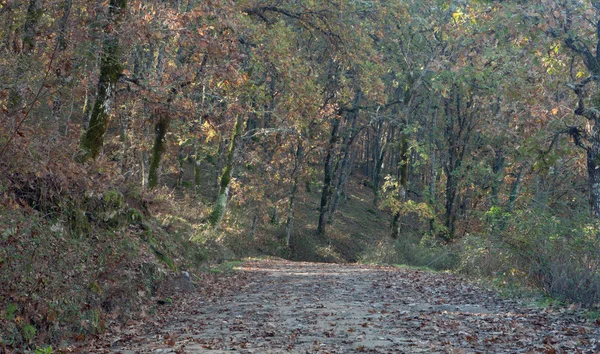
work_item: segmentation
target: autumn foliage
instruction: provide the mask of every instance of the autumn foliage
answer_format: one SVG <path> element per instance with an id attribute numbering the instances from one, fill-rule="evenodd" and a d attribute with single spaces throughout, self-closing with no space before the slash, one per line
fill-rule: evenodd
<path id="1" fill-rule="evenodd" d="M 600 302 L 597 222 L 600 211 L 600 149 L 598 84 L 600 77 L 597 29 L 600 10 L 591 3 L 492 1 L 345 1 L 195 0 L 167 1 L 0 0 L 0 199 L 0 345 L 34 349 L 40 343 L 52 344 L 100 332 L 119 306 L 128 307 L 148 295 L 156 279 L 151 263 L 173 271 L 196 266 L 210 253 L 219 260 L 258 252 L 304 260 L 409 262 L 538 286 L 552 296 L 593 307 Z M 65 290 L 58 283 L 78 283 Z"/>

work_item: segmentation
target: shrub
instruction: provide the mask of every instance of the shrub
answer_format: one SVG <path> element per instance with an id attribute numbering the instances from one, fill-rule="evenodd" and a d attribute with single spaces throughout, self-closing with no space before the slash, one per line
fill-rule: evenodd
<path id="1" fill-rule="evenodd" d="M 464 273 L 477 276 L 500 277 L 521 281 L 525 280 L 539 287 L 551 297 L 564 301 L 578 303 L 589 308 L 600 304 L 600 259 L 598 251 L 600 244 L 598 237 L 600 225 L 596 222 L 585 217 L 571 218 L 560 218 L 547 212 L 536 210 L 526 210 L 500 215 L 493 209 L 488 215 L 489 230 L 487 235 L 466 237 L 461 243 L 461 261 L 459 269 Z"/>
<path id="2" fill-rule="evenodd" d="M 379 242 L 375 247 L 372 247 L 366 251 L 361 259 L 361 262 L 372 263 L 399 264 L 418 267 L 425 267 L 437 270 L 449 270 L 454 269 L 457 265 L 459 260 L 456 252 L 451 247 L 439 244 L 429 235 L 423 237 L 417 234 L 411 233 L 406 233 L 394 240 L 387 239 Z"/>

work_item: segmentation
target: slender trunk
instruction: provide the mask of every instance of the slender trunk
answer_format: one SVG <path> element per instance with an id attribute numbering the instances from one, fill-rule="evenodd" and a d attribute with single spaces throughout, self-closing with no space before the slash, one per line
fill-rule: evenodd
<path id="1" fill-rule="evenodd" d="M 59 32 L 58 36 L 59 48 L 62 51 L 66 50 L 68 45 L 67 36 L 67 29 L 68 19 L 70 15 L 72 6 L 72 0 L 66 0 L 64 6 L 64 10 L 60 25 Z"/>
<path id="2" fill-rule="evenodd" d="M 375 178 L 373 184 L 374 195 L 373 204 L 377 205 L 379 201 L 380 193 L 379 187 L 381 183 L 382 173 L 383 161 L 385 157 L 385 149 L 381 149 L 383 150 L 379 153 L 379 157 L 377 159 L 375 169 Z"/>
<path id="3" fill-rule="evenodd" d="M 294 169 L 292 173 L 293 183 L 292 188 L 290 192 L 289 204 L 286 225 L 286 245 L 289 249 L 294 223 L 294 212 L 296 197 L 298 190 L 299 177 L 301 172 L 303 160 L 304 150 L 303 141 L 299 138 L 298 145 L 296 151 L 295 162 Z"/>
<path id="4" fill-rule="evenodd" d="M 51 117 L 56 123 L 57 134 L 59 135 L 67 130 L 68 121 L 64 123 L 64 128 L 60 123 L 62 114 L 63 100 L 63 92 L 67 83 L 65 77 L 69 75 L 68 71 L 64 73 L 59 70 L 56 71 L 57 90 L 53 98 L 52 104 Z M 66 38 L 67 27 L 72 5 L 72 0 L 65 0 L 63 16 L 60 22 L 58 38 L 59 45 L 58 46 L 58 50 L 62 52 L 66 50 L 68 45 Z"/>
<path id="5" fill-rule="evenodd" d="M 98 157 L 103 146 L 105 135 L 109 121 L 117 82 L 123 70 L 123 66 L 120 59 L 120 53 L 118 32 L 114 28 L 118 23 L 125 8 L 128 0 L 110 0 L 109 18 L 108 23 L 104 30 L 106 37 L 103 44 L 100 71 L 100 75 L 98 83 L 98 91 L 95 102 L 91 111 L 88 128 L 83 137 L 81 143 L 83 154 L 80 158 L 83 162 L 89 158 L 94 159 Z"/>
<path id="6" fill-rule="evenodd" d="M 120 172 L 124 177 L 127 182 L 130 172 L 127 170 L 129 167 L 127 162 L 129 157 L 128 153 L 130 149 L 130 142 L 128 134 L 129 128 L 130 119 L 128 114 L 121 115 L 120 124 L 120 133 L 121 147 L 119 163 L 120 167 Z"/>
<path id="7" fill-rule="evenodd" d="M 43 13 L 43 0 L 30 0 L 27 10 L 23 27 L 16 29 L 14 42 L 19 44 L 15 46 L 15 51 L 18 56 L 17 64 L 9 91 L 9 96 L 7 102 L 8 116 L 13 117 L 23 106 L 24 97 L 23 96 L 23 89 L 21 85 L 23 78 L 28 70 L 31 71 L 31 54 L 35 48 L 39 22 Z M 19 35 L 22 30 L 22 36 Z"/>
<path id="8" fill-rule="evenodd" d="M 39 22 L 43 14 L 43 0 L 30 0 L 26 16 L 26 20 L 23 29 L 23 49 L 24 53 L 28 53 L 32 52 L 35 48 L 36 43 L 35 38 L 37 35 L 37 31 Z"/>
<path id="9" fill-rule="evenodd" d="M 216 184 L 216 188 L 218 193 L 220 186 L 221 182 L 221 178 L 224 166 L 224 162 L 227 156 L 223 157 L 221 156 L 223 156 L 226 145 L 225 139 L 221 137 L 219 140 L 219 145 L 217 149 L 216 164 L 216 178 L 215 176 Z"/>
<path id="10" fill-rule="evenodd" d="M 180 145 L 179 149 L 178 158 L 178 168 L 177 183 L 177 187 L 181 189 L 183 185 L 183 182 L 185 171 L 186 158 L 183 145 Z"/>
<path id="11" fill-rule="evenodd" d="M 380 195 L 379 190 L 379 186 L 381 182 L 382 172 L 383 160 L 385 156 L 385 149 L 381 143 L 381 139 L 383 127 L 383 120 L 380 120 L 377 125 L 377 131 L 374 152 L 374 170 L 372 184 L 372 188 L 374 193 L 373 204 L 377 205 Z"/>
<path id="12" fill-rule="evenodd" d="M 505 160 L 503 151 L 501 148 L 496 151 L 495 159 L 492 168 L 492 179 L 493 177 L 491 188 L 491 206 L 497 206 L 499 201 L 499 188 L 504 177 L 504 164 Z"/>
<path id="13" fill-rule="evenodd" d="M 351 151 L 349 146 L 344 153 L 341 163 L 340 171 L 340 175 L 335 190 L 335 194 L 331 203 L 329 214 L 328 222 L 331 223 L 333 222 L 333 217 L 338 207 L 341 197 L 344 192 L 345 188 L 348 178 L 351 165 Z"/>
<path id="14" fill-rule="evenodd" d="M 233 130 L 225 166 L 220 179 L 219 189 L 215 205 L 210 217 L 210 222 L 213 227 L 218 227 L 226 211 L 231 179 L 234 165 L 234 158 L 238 139 L 240 137 L 243 130 L 244 120 L 242 115 L 238 114 Z"/>
<path id="15" fill-rule="evenodd" d="M 516 200 L 519 195 L 525 173 L 525 166 L 521 166 L 513 183 L 511 188 L 511 192 L 505 208 L 505 211 L 509 213 L 513 210 Z"/>
<path id="16" fill-rule="evenodd" d="M 455 201 L 457 192 L 456 189 L 456 177 L 454 173 L 457 169 L 452 169 L 447 173 L 446 188 L 445 215 L 447 234 L 443 238 L 447 241 L 454 239 L 455 229 L 456 214 L 455 207 Z"/>
<path id="17" fill-rule="evenodd" d="M 429 202 L 432 206 L 435 205 L 436 197 L 435 193 L 436 193 L 437 168 L 436 163 L 436 155 L 434 146 L 433 129 L 430 134 L 430 169 L 429 198 Z M 432 126 L 435 126 L 435 118 L 434 118 Z"/>
<path id="18" fill-rule="evenodd" d="M 346 138 L 341 152 L 342 154 L 342 158 L 340 162 L 340 174 L 335 189 L 335 194 L 332 201 L 330 202 L 329 215 L 329 223 L 333 222 L 333 216 L 338 206 L 339 201 L 344 190 L 347 179 L 350 171 L 351 165 L 352 146 L 356 138 L 356 128 L 358 115 L 358 111 L 351 113 L 350 122 L 350 129 Z M 358 102 L 360 94 L 359 92 L 355 101 L 355 107 Z"/>
<path id="19" fill-rule="evenodd" d="M 202 178 L 201 174 L 202 170 L 201 165 L 202 159 L 200 155 L 199 139 L 195 138 L 194 141 L 194 149 L 195 153 L 194 158 L 194 186 L 195 194 L 197 195 L 200 189 Z"/>
<path id="20" fill-rule="evenodd" d="M 398 190 L 398 199 L 402 202 L 406 201 L 407 194 L 407 190 L 409 174 L 409 169 L 410 157 L 409 150 L 408 137 L 406 133 L 402 132 L 401 134 L 400 149 L 400 164 L 398 174 L 398 179 L 399 183 Z M 399 211 L 395 213 L 392 222 L 392 237 L 397 238 L 400 236 L 401 232 L 400 212 Z"/>
<path id="21" fill-rule="evenodd" d="M 595 139 L 591 142 L 591 146 L 587 150 L 587 159 L 588 175 L 590 194 L 591 213 L 596 219 L 600 219 L 600 139 L 595 135 Z M 594 133 L 598 133 L 595 130 Z"/>
<path id="22" fill-rule="evenodd" d="M 317 235 L 325 235 L 325 224 L 327 211 L 327 207 L 332 191 L 332 164 L 335 147 L 338 138 L 337 133 L 340 122 L 338 118 L 334 118 L 332 124 L 332 129 L 328 146 L 327 153 L 324 165 L 324 175 L 319 214 L 319 218 L 317 230 Z"/>
<path id="23" fill-rule="evenodd" d="M 148 188 L 152 189 L 158 186 L 160 178 L 160 167 L 163 154 L 166 150 L 165 143 L 165 138 L 169 128 L 171 119 L 168 111 L 166 112 L 160 112 L 158 120 L 155 126 L 155 136 L 151 159 L 149 165 L 148 184 Z"/>
<path id="24" fill-rule="evenodd" d="M 251 228 L 249 235 L 249 238 L 253 240 L 255 235 L 258 224 L 259 217 L 258 212 L 254 215 Z"/>

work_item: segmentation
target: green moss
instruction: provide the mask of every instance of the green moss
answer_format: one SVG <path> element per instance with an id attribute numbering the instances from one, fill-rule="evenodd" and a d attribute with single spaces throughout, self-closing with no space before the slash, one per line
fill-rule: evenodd
<path id="1" fill-rule="evenodd" d="M 22 334 L 24 340 L 28 343 L 32 341 L 35 337 L 37 333 L 37 331 L 35 327 L 29 324 L 25 324 L 25 325 L 21 327 L 21 336 Z"/>
<path id="2" fill-rule="evenodd" d="M 220 222 L 224 215 L 226 207 L 227 199 L 227 195 L 228 194 L 224 193 L 218 196 L 215 206 L 209 220 L 212 226 L 216 225 Z"/>
<path id="3" fill-rule="evenodd" d="M 91 226 L 86 215 L 84 211 L 76 207 L 74 207 L 67 212 L 67 216 L 68 226 L 70 230 L 72 235 L 76 237 L 81 237 L 87 235 L 91 233 Z"/>
<path id="4" fill-rule="evenodd" d="M 10 303 L 8 304 L 7 305 L 5 311 L 5 318 L 10 321 L 14 319 L 16 311 L 18 310 L 18 306 L 16 304 Z"/>
<path id="5" fill-rule="evenodd" d="M 137 209 L 133 208 L 129 208 L 127 212 L 127 219 L 131 222 L 135 223 L 139 223 L 143 222 L 143 215 L 141 211 Z"/>
<path id="6" fill-rule="evenodd" d="M 162 156 L 165 150 L 165 138 L 169 128 L 170 122 L 168 114 L 163 114 L 165 115 L 161 116 L 156 124 L 155 131 L 155 137 L 152 155 L 150 161 L 148 181 L 148 188 L 154 188 L 158 185 L 159 179 L 159 169 Z"/>
<path id="7" fill-rule="evenodd" d="M 233 271 L 238 267 L 243 264 L 243 261 L 236 260 L 234 261 L 227 261 L 210 268 L 209 272 L 212 273 L 228 273 Z"/>
<path id="8" fill-rule="evenodd" d="M 34 354 L 51 354 L 53 353 L 53 349 L 52 346 L 49 346 L 45 347 L 40 347 L 36 348 Z"/>
<path id="9" fill-rule="evenodd" d="M 53 353 L 53 349 L 52 346 L 49 346 L 45 347 L 40 347 L 36 348 L 34 354 L 51 354 Z"/>
<path id="10" fill-rule="evenodd" d="M 103 196 L 104 204 L 107 209 L 109 208 L 115 210 L 119 210 L 123 208 L 124 204 L 124 198 L 123 194 L 116 190 L 110 190 L 106 192 L 105 192 Z"/>

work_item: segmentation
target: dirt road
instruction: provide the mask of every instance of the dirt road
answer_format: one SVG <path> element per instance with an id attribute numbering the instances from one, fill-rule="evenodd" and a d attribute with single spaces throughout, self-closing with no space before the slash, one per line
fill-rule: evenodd
<path id="1" fill-rule="evenodd" d="M 246 262 L 236 274 L 214 279 L 210 284 L 204 284 L 196 291 L 176 300 L 173 305 L 163 307 L 147 321 L 112 330 L 105 338 L 94 343 L 92 351 L 112 353 L 354 353 L 562 353 L 600 353 L 600 321 L 582 319 L 575 311 L 525 308 L 515 301 L 503 300 L 494 294 L 450 275 L 374 266 L 301 263 L 265 260 Z"/>

